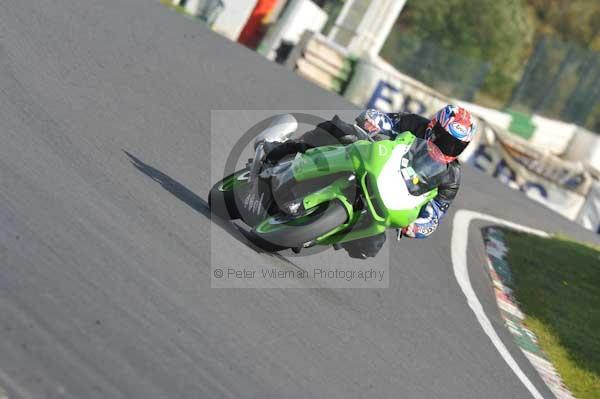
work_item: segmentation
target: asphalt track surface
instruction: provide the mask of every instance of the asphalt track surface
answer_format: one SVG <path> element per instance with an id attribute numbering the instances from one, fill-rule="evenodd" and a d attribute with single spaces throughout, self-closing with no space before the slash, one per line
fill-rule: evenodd
<path id="1" fill-rule="evenodd" d="M 5 0 L 0 3 L 0 384 L 12 398 L 445 398 L 526 398 L 530 395 L 504 362 L 477 322 L 453 276 L 450 254 L 451 215 L 430 240 L 386 243 L 385 253 L 390 259 L 390 287 L 386 289 L 210 289 L 210 253 L 222 255 L 233 264 L 247 262 L 284 267 L 289 261 L 255 252 L 220 226 L 211 223 L 205 197 L 229 149 L 257 116 L 247 112 L 211 138 L 210 109 L 320 109 L 325 118 L 334 110 L 346 109 L 349 118 L 355 107 L 189 20 L 154 3 L 140 0 L 88 2 L 53 0 Z M 597 237 L 466 166 L 461 191 L 453 209 L 465 208 L 591 241 Z M 472 283 L 494 327 L 520 365 L 544 396 L 552 397 L 502 326 L 482 262 L 481 222 L 470 228 L 469 265 Z M 346 262 L 344 254 L 330 250 L 307 258 L 291 258 L 290 262 Z"/>

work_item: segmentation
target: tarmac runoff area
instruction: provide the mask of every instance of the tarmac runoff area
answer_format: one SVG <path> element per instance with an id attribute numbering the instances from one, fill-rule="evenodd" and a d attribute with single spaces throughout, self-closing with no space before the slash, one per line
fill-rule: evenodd
<path id="1" fill-rule="evenodd" d="M 258 120 L 245 110 L 270 110 L 273 114 L 295 110 L 320 109 L 320 117 L 331 118 L 334 112 L 351 122 L 359 109 L 248 50 L 213 33 L 201 24 L 165 9 L 160 3 L 142 0 L 89 2 L 6 0 L 0 3 L 0 250 L 0 385 L 17 397 L 106 398 L 371 398 L 526 398 L 534 395 L 494 345 L 454 275 L 452 234 L 460 208 L 598 244 L 599 238 L 468 166 L 464 166 L 461 189 L 451 211 L 431 239 L 394 241 L 390 235 L 381 255 L 385 262 L 384 289 L 334 289 L 320 279 L 321 289 L 212 289 L 214 267 L 210 257 L 223 256 L 223 265 L 258 265 L 266 269 L 301 268 L 318 265 L 379 270 L 374 265 L 350 261 L 344 252 L 329 250 L 298 259 L 285 252 L 279 258 L 257 252 L 211 220 L 205 197 L 215 181 L 211 171 L 223 170 L 226 156 L 243 133 Z M 542 398 L 553 396 L 503 325 L 487 274 L 480 266 L 485 253 L 479 229 L 496 222 L 474 219 L 463 233 L 465 246 L 459 248 L 471 288 L 500 343 Z M 225 129 L 211 136 L 211 110 L 236 110 Z"/>

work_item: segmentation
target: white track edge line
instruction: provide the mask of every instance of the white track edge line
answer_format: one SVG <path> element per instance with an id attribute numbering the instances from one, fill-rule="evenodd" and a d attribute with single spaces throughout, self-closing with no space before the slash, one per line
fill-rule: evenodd
<path id="1" fill-rule="evenodd" d="M 535 399 L 544 399 L 535 386 L 525 374 L 510 353 L 494 329 L 474 291 L 471 284 L 468 272 L 467 261 L 467 252 L 469 228 L 470 222 L 474 219 L 478 219 L 509 227 L 514 229 L 544 237 L 550 236 L 546 232 L 484 214 L 462 209 L 456 212 L 453 221 L 451 241 L 451 256 L 455 277 L 467 300 L 467 303 L 474 313 L 479 323 L 494 345 L 504 360 L 532 395 Z"/>

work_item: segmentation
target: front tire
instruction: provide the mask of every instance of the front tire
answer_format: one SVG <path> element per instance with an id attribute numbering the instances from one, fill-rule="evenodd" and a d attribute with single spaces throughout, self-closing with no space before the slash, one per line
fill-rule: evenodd
<path id="1" fill-rule="evenodd" d="M 348 217 L 345 207 L 339 201 L 335 200 L 316 207 L 306 214 L 302 216 L 294 218 L 283 214 L 274 215 L 263 221 L 252 230 L 252 234 L 259 238 L 259 239 L 277 247 L 294 248 L 302 247 L 305 243 L 312 241 L 320 237 L 346 222 Z"/>

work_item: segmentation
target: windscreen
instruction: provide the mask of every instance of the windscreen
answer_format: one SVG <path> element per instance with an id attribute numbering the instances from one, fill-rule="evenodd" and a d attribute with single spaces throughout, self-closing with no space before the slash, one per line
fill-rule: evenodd
<path id="1" fill-rule="evenodd" d="M 411 147 L 402 160 L 401 170 L 406 181 L 409 192 L 413 195 L 421 195 L 437 188 L 447 168 L 447 164 L 441 161 L 441 151 L 432 142 L 416 138 Z"/>

